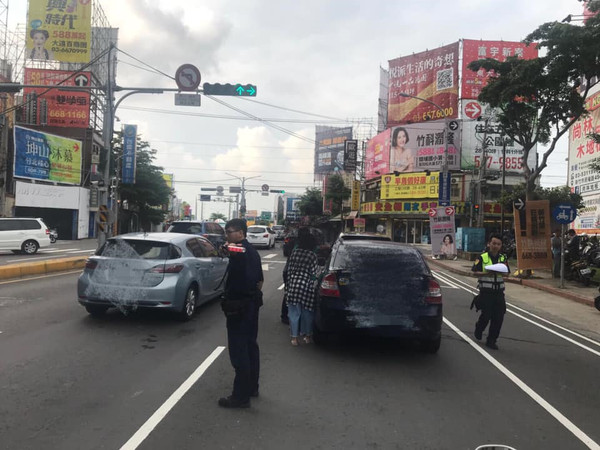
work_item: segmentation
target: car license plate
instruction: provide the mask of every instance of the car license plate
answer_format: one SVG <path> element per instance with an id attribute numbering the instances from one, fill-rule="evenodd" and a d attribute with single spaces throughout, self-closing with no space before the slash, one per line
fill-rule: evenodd
<path id="1" fill-rule="evenodd" d="M 585 269 L 581 269 L 580 272 L 582 275 L 586 275 L 591 273 L 591 269 L 587 268 L 583 268 Z"/>
<path id="2" fill-rule="evenodd" d="M 250 235 L 247 236 L 251 239 L 256 239 L 256 236 Z"/>

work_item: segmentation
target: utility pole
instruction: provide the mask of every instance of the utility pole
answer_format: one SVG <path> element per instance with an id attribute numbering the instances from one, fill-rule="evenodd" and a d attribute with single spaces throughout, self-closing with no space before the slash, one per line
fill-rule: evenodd
<path id="1" fill-rule="evenodd" d="M 239 206 L 238 211 L 239 218 L 244 218 L 246 211 L 246 200 L 245 195 L 246 191 L 245 186 L 245 182 L 249 180 L 261 177 L 261 175 L 256 176 L 252 177 L 240 177 L 229 173 L 225 173 L 228 175 L 238 179 L 241 183 L 241 201 Z"/>

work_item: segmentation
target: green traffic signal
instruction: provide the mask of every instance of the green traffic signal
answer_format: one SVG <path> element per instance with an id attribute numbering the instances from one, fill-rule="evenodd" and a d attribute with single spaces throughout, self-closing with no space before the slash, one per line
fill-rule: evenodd
<path id="1" fill-rule="evenodd" d="M 240 84 L 233 84 L 207 83 L 203 83 L 203 94 L 206 95 L 234 96 L 256 96 L 257 91 L 257 87 L 255 85 L 247 84 L 246 85 Z"/>

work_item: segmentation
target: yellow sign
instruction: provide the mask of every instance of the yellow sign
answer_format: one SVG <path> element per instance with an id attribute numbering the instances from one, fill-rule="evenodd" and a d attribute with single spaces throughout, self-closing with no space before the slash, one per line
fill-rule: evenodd
<path id="1" fill-rule="evenodd" d="M 174 174 L 163 173 L 162 176 L 165 181 L 166 185 L 171 189 L 173 188 L 174 176 Z"/>
<path id="2" fill-rule="evenodd" d="M 38 0 L 29 0 L 29 5 L 26 35 L 26 58 L 40 60 L 55 60 L 63 62 L 85 63 L 90 61 L 91 23 L 92 0 L 66 0 L 60 1 Z"/>
<path id="3" fill-rule="evenodd" d="M 381 199 L 402 199 L 425 198 L 438 198 L 439 182 L 439 172 L 415 172 L 415 173 L 395 175 L 391 174 L 381 176 Z"/>
<path id="4" fill-rule="evenodd" d="M 524 209 L 520 210 L 514 208 L 515 229 L 517 253 L 517 264 L 519 270 L 539 268 L 537 269 L 551 269 L 553 261 L 550 245 L 551 240 L 549 200 L 539 200 L 537 201 L 527 201 Z"/>
<path id="5" fill-rule="evenodd" d="M 359 181 L 354 180 L 352 186 L 351 207 L 352 212 L 353 211 L 358 211 L 360 207 L 360 186 L 361 188 L 360 181 Z"/>

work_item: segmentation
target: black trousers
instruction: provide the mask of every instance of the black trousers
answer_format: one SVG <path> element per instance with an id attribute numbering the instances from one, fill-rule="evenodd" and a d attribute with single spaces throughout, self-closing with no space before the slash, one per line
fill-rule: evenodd
<path id="1" fill-rule="evenodd" d="M 241 316 L 227 317 L 227 325 L 228 347 L 230 360 L 235 372 L 232 394 L 233 398 L 243 401 L 247 401 L 253 392 L 258 391 L 259 383 L 260 361 L 260 354 L 257 340 L 258 328 L 259 307 L 254 300 Z"/>
<path id="2" fill-rule="evenodd" d="M 504 315 L 506 311 L 506 303 L 503 291 L 489 291 L 481 290 L 479 295 L 481 300 L 481 313 L 475 327 L 477 333 L 482 333 L 490 323 L 487 339 L 487 343 L 495 343 L 499 336 L 503 321 Z"/>

